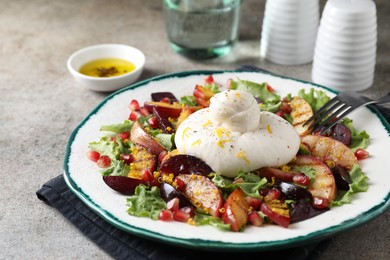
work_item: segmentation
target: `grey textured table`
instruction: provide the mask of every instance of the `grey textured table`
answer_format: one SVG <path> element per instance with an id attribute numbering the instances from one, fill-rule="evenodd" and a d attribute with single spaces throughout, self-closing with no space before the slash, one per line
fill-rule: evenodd
<path id="1" fill-rule="evenodd" d="M 147 60 L 142 79 L 175 71 L 201 69 L 234 69 L 243 64 L 252 64 L 282 75 L 310 81 L 311 64 L 296 66 L 280 66 L 261 59 L 259 55 L 260 33 L 265 1 L 244 0 L 240 29 L 240 40 L 232 53 L 223 58 L 206 61 L 194 61 L 183 58 L 169 49 L 162 20 L 161 1 L 150 0 L 138 1 L 121 0 L 111 1 L 96 0 L 80 1 L 17 0 L 13 1 L 0 0 L 0 167 L 1 171 L 0 194 L 0 259 L 110 259 L 107 255 L 66 220 L 54 209 L 37 200 L 35 193 L 46 181 L 62 173 L 63 155 L 68 138 L 75 127 L 106 95 L 81 88 L 66 70 L 66 60 L 71 53 L 85 46 L 101 43 L 122 43 L 139 47 L 145 52 Z M 390 212 L 386 211 L 383 215 L 364 225 L 337 236 L 332 244 L 318 259 L 390 259 Z M 378 53 L 374 85 L 363 93 L 371 97 L 377 97 L 390 91 L 390 2 L 383 0 L 378 0 Z"/>

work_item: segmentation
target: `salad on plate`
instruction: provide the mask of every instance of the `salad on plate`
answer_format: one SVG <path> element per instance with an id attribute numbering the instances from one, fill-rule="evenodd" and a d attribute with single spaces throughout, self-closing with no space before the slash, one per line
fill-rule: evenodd
<path id="1" fill-rule="evenodd" d="M 258 82 L 231 78 L 224 87 L 215 82 L 213 76 L 209 74 L 202 83 L 194 86 L 192 95 L 177 97 L 170 92 L 153 92 L 149 101 L 141 103 L 134 99 L 128 101 L 129 116 L 116 124 L 100 126 L 101 138 L 89 143 L 88 158 L 95 163 L 107 188 L 124 195 L 128 214 L 139 217 L 147 217 L 157 221 L 177 221 L 196 226 L 211 225 L 226 231 L 241 232 L 249 225 L 260 227 L 266 225 L 278 225 L 286 229 L 291 224 L 311 218 L 352 201 L 354 194 L 368 190 L 368 178 L 360 168 L 359 161 L 368 157 L 369 134 L 365 131 L 358 132 L 354 127 L 352 120 L 346 118 L 325 133 L 321 135 L 304 124 L 314 112 L 330 99 L 324 91 L 312 89 L 299 91 L 297 95 L 280 96 L 276 90 L 266 82 Z"/>

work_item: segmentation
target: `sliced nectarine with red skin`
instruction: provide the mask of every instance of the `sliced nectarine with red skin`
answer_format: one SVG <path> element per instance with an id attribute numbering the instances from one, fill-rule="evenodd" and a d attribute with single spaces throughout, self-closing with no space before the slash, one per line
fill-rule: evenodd
<path id="1" fill-rule="evenodd" d="M 145 131 L 138 121 L 136 121 L 133 126 L 131 130 L 130 137 L 131 142 L 138 145 L 145 147 L 149 152 L 158 157 L 160 153 L 166 151 L 165 147 L 158 142 L 155 138 Z"/>
<path id="2" fill-rule="evenodd" d="M 132 148 L 131 148 L 133 159 L 133 160 L 130 164 L 130 170 L 128 174 L 128 177 L 140 179 L 145 179 L 145 176 L 144 172 L 147 171 L 150 173 L 154 172 L 156 168 L 157 162 L 156 156 L 151 153 L 145 148 L 137 145 Z M 147 179 L 150 180 L 150 178 Z"/>
<path id="3" fill-rule="evenodd" d="M 175 177 L 175 182 L 179 181 L 183 183 L 180 189 L 186 198 L 190 200 L 193 205 L 199 210 L 205 213 L 215 217 L 220 217 L 220 210 L 223 204 L 222 194 L 215 184 L 207 177 L 205 176 L 194 174 L 181 174 Z"/>
<path id="4" fill-rule="evenodd" d="M 289 226 L 290 222 L 290 212 L 288 207 L 286 203 L 282 201 L 278 200 L 271 200 L 273 201 L 263 202 L 261 206 L 261 212 L 265 214 L 271 221 L 281 226 L 286 228 Z"/>
<path id="5" fill-rule="evenodd" d="M 248 220 L 248 215 L 250 207 L 249 203 L 247 201 L 246 196 L 240 188 L 236 188 L 228 197 L 224 204 L 224 210 L 221 217 L 223 222 L 226 224 L 230 224 L 232 231 L 238 232 L 247 224 Z"/>

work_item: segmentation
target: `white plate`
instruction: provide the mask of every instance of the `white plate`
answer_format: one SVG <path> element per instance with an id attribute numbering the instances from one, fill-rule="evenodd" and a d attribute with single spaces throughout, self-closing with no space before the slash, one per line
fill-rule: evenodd
<path id="1" fill-rule="evenodd" d="M 205 71 L 190 71 L 160 76 L 135 84 L 110 95 L 89 114 L 74 131 L 70 137 L 66 152 L 64 163 L 64 177 L 69 188 L 88 206 L 111 224 L 123 230 L 142 237 L 166 243 L 197 249 L 206 249 L 222 251 L 245 251 L 252 250 L 263 251 L 284 248 L 311 243 L 324 239 L 363 224 L 384 212 L 390 205 L 390 176 L 385 174 L 384 169 L 388 169 L 388 149 L 390 145 L 390 127 L 383 117 L 373 110 L 362 108 L 351 115 L 357 129 L 367 131 L 371 136 L 371 143 L 368 148 L 371 157 L 361 162 L 361 167 L 369 178 L 370 187 L 367 192 L 356 194 L 352 203 L 331 210 L 318 216 L 292 225 L 288 229 L 275 225 L 266 225 L 262 227 L 249 227 L 243 232 L 226 232 L 210 226 L 195 227 L 184 223 L 156 221 L 146 218 L 138 218 L 127 214 L 126 196 L 121 195 L 112 190 L 104 183 L 96 165 L 89 160 L 86 155 L 89 142 L 99 140 L 99 128 L 103 125 L 119 123 L 126 119 L 129 114 L 128 104 L 133 99 L 138 99 L 141 103 L 150 99 L 150 93 L 161 91 L 171 91 L 178 97 L 191 94 L 196 84 L 203 84 L 206 75 L 212 74 L 216 82 L 225 85 L 229 78 L 237 78 L 259 82 L 267 82 L 276 89 L 281 96 L 290 93 L 296 94 L 299 89 L 319 88 L 328 92 L 331 97 L 336 93 L 314 84 L 261 72 Z"/>

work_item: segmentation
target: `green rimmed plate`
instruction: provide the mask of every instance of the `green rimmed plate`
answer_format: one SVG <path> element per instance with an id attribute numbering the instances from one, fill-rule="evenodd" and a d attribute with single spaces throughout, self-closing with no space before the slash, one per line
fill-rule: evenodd
<path id="1" fill-rule="evenodd" d="M 369 178 L 370 186 L 367 192 L 356 194 L 352 203 L 341 207 L 335 208 L 317 217 L 292 225 L 287 229 L 274 225 L 268 225 L 260 228 L 249 227 L 243 232 L 238 233 L 221 231 L 211 226 L 198 227 L 176 222 L 154 221 L 150 219 L 134 217 L 127 214 L 126 197 L 115 192 L 106 186 L 101 177 L 95 164 L 88 160 L 86 155 L 89 142 L 98 140 L 100 126 L 121 122 L 129 116 L 128 105 L 131 99 L 138 99 L 141 103 L 150 99 L 150 93 L 160 91 L 171 91 L 178 97 L 191 94 L 196 84 L 202 84 L 206 75 L 212 74 L 216 82 L 225 85 L 230 78 L 237 78 L 260 82 L 266 81 L 278 91 L 281 96 L 289 93 L 296 94 L 301 88 L 308 89 L 313 88 L 325 90 L 330 96 L 334 96 L 337 92 L 311 83 L 262 72 L 213 71 L 191 71 L 164 75 L 140 82 L 112 94 L 105 99 L 79 124 L 70 137 L 66 152 L 64 163 L 64 177 L 70 189 L 89 207 L 110 223 L 123 230 L 140 236 L 165 243 L 197 249 L 202 249 L 226 251 L 242 251 L 255 250 L 259 251 L 272 250 L 308 244 L 332 236 L 368 222 L 378 216 L 390 207 L 390 178 L 383 174 L 383 169 L 386 169 L 387 149 L 390 145 L 390 127 L 386 120 L 375 110 L 367 108 L 361 108 L 350 116 L 358 130 L 366 130 L 373 140 L 368 148 L 371 157 L 361 162 L 361 167 Z"/>

